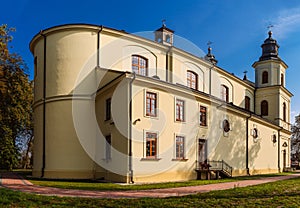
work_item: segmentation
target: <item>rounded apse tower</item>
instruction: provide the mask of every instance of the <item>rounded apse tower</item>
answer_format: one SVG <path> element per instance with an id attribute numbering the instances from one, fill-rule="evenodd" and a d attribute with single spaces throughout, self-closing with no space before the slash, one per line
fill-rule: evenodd
<path id="1" fill-rule="evenodd" d="M 30 41 L 30 49 L 34 57 L 34 81 L 35 85 L 34 92 L 34 137 L 34 162 L 33 177 L 58 178 L 95 178 L 94 173 L 95 165 L 93 161 L 84 150 L 77 137 L 72 118 L 72 103 L 74 86 L 81 69 L 86 65 L 87 59 L 93 68 L 98 65 L 96 58 L 99 33 L 102 28 L 101 26 L 87 25 L 64 25 L 41 31 Z"/>

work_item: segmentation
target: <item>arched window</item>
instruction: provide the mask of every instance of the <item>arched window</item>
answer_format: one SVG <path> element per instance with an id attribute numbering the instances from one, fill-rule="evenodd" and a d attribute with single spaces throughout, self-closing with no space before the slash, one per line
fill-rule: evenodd
<path id="1" fill-rule="evenodd" d="M 227 102 L 229 102 L 229 88 L 225 85 L 221 85 L 221 99 Z"/>
<path id="2" fill-rule="evenodd" d="M 246 96 L 245 97 L 245 109 L 249 111 L 250 109 L 250 97 Z"/>
<path id="3" fill-rule="evenodd" d="M 261 115 L 264 116 L 268 116 L 268 102 L 265 100 L 261 102 Z"/>
<path id="4" fill-rule="evenodd" d="M 169 43 L 171 42 L 171 38 L 170 35 L 166 35 L 165 38 L 166 36 L 166 42 Z"/>
<path id="5" fill-rule="evenodd" d="M 283 106 L 283 121 L 286 121 L 286 104 L 284 101 Z"/>
<path id="6" fill-rule="evenodd" d="M 141 56 L 137 55 L 133 55 L 132 58 L 132 71 L 136 73 L 137 74 L 145 76 L 147 76 L 148 72 L 147 73 L 147 68 L 148 62 L 147 64 L 147 59 Z"/>
<path id="7" fill-rule="evenodd" d="M 284 85 L 284 74 L 281 74 L 281 83 L 280 83 L 283 87 Z"/>
<path id="8" fill-rule="evenodd" d="M 187 71 L 187 86 L 193 89 L 196 89 L 197 91 L 198 83 L 198 76 L 195 72 L 189 71 Z"/>
<path id="9" fill-rule="evenodd" d="M 268 83 L 268 72 L 266 71 L 265 70 L 262 74 L 262 84 Z"/>

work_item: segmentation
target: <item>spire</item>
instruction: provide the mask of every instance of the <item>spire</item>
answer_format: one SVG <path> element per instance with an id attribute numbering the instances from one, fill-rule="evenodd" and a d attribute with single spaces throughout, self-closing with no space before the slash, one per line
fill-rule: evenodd
<path id="1" fill-rule="evenodd" d="M 272 59 L 277 60 L 275 59 L 280 60 L 280 57 L 278 55 L 278 51 L 279 45 L 278 45 L 276 40 L 272 38 L 272 34 L 273 34 L 271 30 L 269 30 L 268 34 L 269 36 L 264 42 L 261 46 L 262 50 L 262 55 L 259 59 L 259 61 L 269 60 Z"/>
<path id="2" fill-rule="evenodd" d="M 212 42 L 210 41 L 209 40 L 207 44 L 208 46 L 208 52 L 204 58 L 205 58 L 205 60 L 209 61 L 214 65 L 216 65 L 218 61 L 216 60 L 214 55 L 212 54 L 212 50 L 211 46 Z"/>

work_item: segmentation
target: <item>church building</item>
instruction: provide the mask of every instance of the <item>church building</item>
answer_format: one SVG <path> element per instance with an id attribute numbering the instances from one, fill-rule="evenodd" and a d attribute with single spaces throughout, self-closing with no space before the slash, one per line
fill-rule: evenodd
<path id="1" fill-rule="evenodd" d="M 262 54 L 252 65 L 255 71 L 255 82 L 249 81 L 246 75 L 241 79 L 218 66 L 218 62 L 210 46 L 206 55 L 201 57 L 174 46 L 174 31 L 163 25 L 153 33 L 153 40 L 119 30 L 97 25 L 83 24 L 70 24 L 52 27 L 41 31 L 32 38 L 30 48 L 34 58 L 34 159 L 33 176 L 45 178 L 84 179 L 103 179 L 109 181 L 130 183 L 139 182 L 160 182 L 238 176 L 281 172 L 290 167 L 290 149 L 291 123 L 290 110 L 292 93 L 285 88 L 285 77 L 288 66 L 278 55 L 279 45 L 270 32 L 261 46 Z"/>

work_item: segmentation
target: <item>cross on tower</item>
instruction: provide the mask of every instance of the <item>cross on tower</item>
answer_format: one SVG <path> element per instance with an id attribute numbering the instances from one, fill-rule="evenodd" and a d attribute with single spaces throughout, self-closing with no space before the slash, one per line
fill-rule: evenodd
<path id="1" fill-rule="evenodd" d="M 209 48 L 212 44 L 212 42 L 210 41 L 209 42 L 208 40 L 207 45 Z"/>
<path id="2" fill-rule="evenodd" d="M 162 26 L 165 27 L 166 27 L 166 19 L 163 19 L 162 22 Z"/>
<path id="3" fill-rule="evenodd" d="M 270 24 L 267 26 L 268 30 L 272 30 L 270 29 L 274 27 L 274 25 Z"/>

